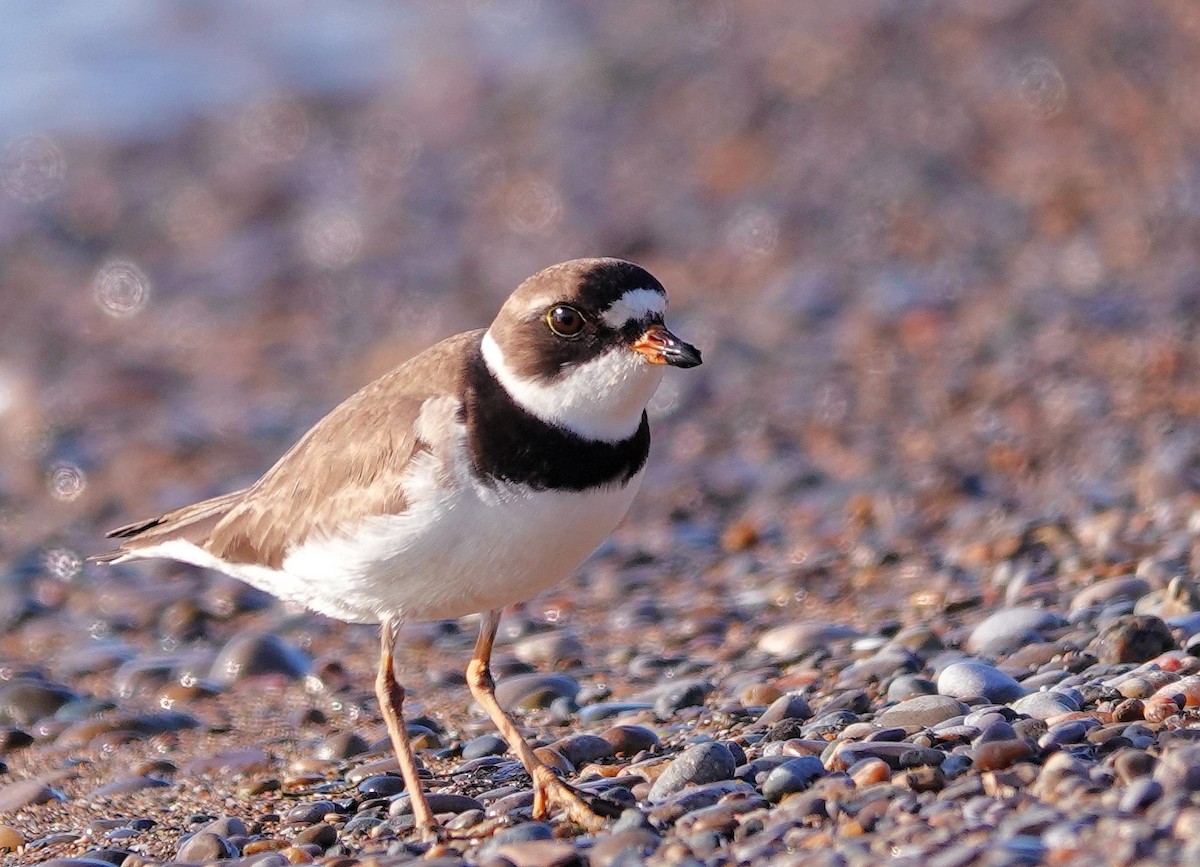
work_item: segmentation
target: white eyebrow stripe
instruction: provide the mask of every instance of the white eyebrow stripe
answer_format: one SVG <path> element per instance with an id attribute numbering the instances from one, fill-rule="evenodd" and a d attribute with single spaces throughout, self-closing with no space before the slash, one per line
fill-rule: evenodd
<path id="1" fill-rule="evenodd" d="M 652 289 L 640 288 L 627 291 L 616 300 L 600 316 L 607 326 L 615 329 L 620 328 L 630 321 L 641 321 L 653 315 L 664 315 L 667 303 L 665 293 Z"/>

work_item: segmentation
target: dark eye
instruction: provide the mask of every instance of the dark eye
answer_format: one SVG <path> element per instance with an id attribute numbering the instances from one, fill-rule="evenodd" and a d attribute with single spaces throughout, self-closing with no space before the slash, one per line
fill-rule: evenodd
<path id="1" fill-rule="evenodd" d="M 559 305 L 550 309 L 546 315 L 546 321 L 552 331 L 560 337 L 572 337 L 578 335 L 583 329 L 585 322 L 583 315 L 575 308 L 565 305 Z"/>

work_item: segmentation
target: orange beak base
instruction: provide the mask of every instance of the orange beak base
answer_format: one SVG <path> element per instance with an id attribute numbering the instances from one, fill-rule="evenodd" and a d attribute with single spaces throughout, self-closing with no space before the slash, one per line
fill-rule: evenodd
<path id="1" fill-rule="evenodd" d="M 631 349 L 644 355 L 651 363 L 668 365 L 684 368 L 691 368 L 701 364 L 701 354 L 697 348 L 681 340 L 669 331 L 664 325 L 656 324 L 650 327 L 630 345 Z"/>

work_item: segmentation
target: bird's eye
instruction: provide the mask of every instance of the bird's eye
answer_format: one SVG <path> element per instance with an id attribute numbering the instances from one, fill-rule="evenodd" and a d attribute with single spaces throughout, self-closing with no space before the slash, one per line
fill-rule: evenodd
<path id="1" fill-rule="evenodd" d="M 575 337 L 583 330 L 585 320 L 582 313 L 575 308 L 565 305 L 557 305 L 549 310 L 546 315 L 546 321 L 552 331 L 560 337 Z"/>

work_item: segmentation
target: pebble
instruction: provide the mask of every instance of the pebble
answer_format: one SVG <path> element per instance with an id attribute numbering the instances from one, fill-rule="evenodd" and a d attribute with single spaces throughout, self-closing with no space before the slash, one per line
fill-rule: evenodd
<path id="1" fill-rule="evenodd" d="M 1107 625 L 1092 644 L 1093 651 L 1100 662 L 1109 664 L 1140 663 L 1176 648 L 1177 644 L 1169 628 L 1164 621 L 1154 615 L 1129 615 Z"/>
<path id="2" fill-rule="evenodd" d="M 205 831 L 192 835 L 181 844 L 176 855 L 178 860 L 186 862 L 198 862 L 202 863 L 232 858 L 240 854 L 230 841 L 220 835 Z"/>
<path id="3" fill-rule="evenodd" d="M 756 721 L 754 727 L 769 727 L 783 720 L 806 720 L 812 717 L 812 711 L 807 701 L 801 694 L 787 694 L 777 697 Z"/>
<path id="4" fill-rule="evenodd" d="M 859 631 L 845 625 L 821 622 L 802 622 L 782 625 L 765 631 L 758 640 L 757 647 L 762 652 L 784 658 L 797 658 L 824 648 L 835 642 L 852 640 L 862 635 Z"/>
<path id="5" fill-rule="evenodd" d="M 817 780 L 827 772 L 819 758 L 807 756 L 789 760 L 770 771 L 761 786 L 762 795 L 772 803 L 777 803 L 789 795 L 806 790 Z"/>
<path id="6" fill-rule="evenodd" d="M 366 739 L 353 731 L 347 731 L 336 734 L 322 742 L 315 752 L 317 758 L 326 760 L 341 761 L 367 752 L 370 746 Z"/>
<path id="7" fill-rule="evenodd" d="M 1135 601 L 1150 591 L 1150 583 L 1143 578 L 1136 576 L 1123 576 L 1099 581 L 1076 593 L 1070 604 L 1069 610 L 1074 613 L 1096 606 L 1109 604 L 1117 600 Z"/>
<path id="8" fill-rule="evenodd" d="M 967 650 L 974 653 L 997 647 L 1012 649 L 1029 642 L 1038 640 L 1043 633 L 1066 625 L 1066 621 L 1061 617 L 1045 609 L 1032 607 L 1015 607 L 997 611 L 986 618 L 973 629 L 965 644 Z"/>
<path id="9" fill-rule="evenodd" d="M 306 653 L 273 634 L 252 631 L 237 634 L 222 647 L 213 662 L 208 675 L 209 679 L 223 687 L 250 678 L 265 676 L 278 676 L 289 679 L 297 679 L 311 672 L 311 661 Z"/>
<path id="10" fill-rule="evenodd" d="M 67 686 L 27 677 L 18 677 L 0 685 L 0 723 L 23 727 L 27 727 L 54 714 L 65 705 L 81 697 Z"/>
<path id="11" fill-rule="evenodd" d="M 1200 791 L 1200 746 L 1186 746 L 1165 751 L 1160 757 L 1153 771 L 1153 779 L 1162 785 L 1167 792 L 1191 793 Z"/>
<path id="12" fill-rule="evenodd" d="M 502 679 L 497 683 L 495 693 L 500 705 L 507 711 L 522 710 L 527 711 L 547 708 L 555 700 L 561 698 L 575 699 L 579 692 L 580 686 L 576 679 L 568 675 L 532 673 Z"/>
<path id="13" fill-rule="evenodd" d="M 35 780 L 28 780 L 6 784 L 0 787 L 0 813 L 8 813 L 30 806 L 43 804 L 53 801 L 65 800 L 64 796 L 41 781 Z"/>
<path id="14" fill-rule="evenodd" d="M 613 745 L 603 737 L 584 733 L 574 733 L 552 743 L 548 746 L 560 754 L 569 762 L 576 767 L 606 759 L 614 755 Z"/>
<path id="15" fill-rule="evenodd" d="M 649 801 L 661 802 L 690 786 L 733 779 L 737 764 L 729 748 L 723 743 L 711 742 L 693 745 L 674 758 L 666 769 L 654 783 L 649 793 Z"/>
<path id="16" fill-rule="evenodd" d="M 953 697 L 940 695 L 928 695 L 911 698 L 885 710 L 877 718 L 877 722 L 884 726 L 920 726 L 929 727 L 967 713 L 968 707 Z"/>
<path id="17" fill-rule="evenodd" d="M 652 730 L 643 726 L 631 725 L 618 725 L 605 730 L 600 736 L 610 745 L 613 755 L 619 757 L 631 757 L 643 751 L 652 750 L 658 747 L 660 742 L 657 734 Z"/>
<path id="18" fill-rule="evenodd" d="M 0 852 L 12 852 L 25 843 L 25 838 L 18 830 L 7 825 L 0 825 Z"/>
<path id="19" fill-rule="evenodd" d="M 471 760 L 486 756 L 503 755 L 508 751 L 508 744 L 501 736 L 489 733 L 476 737 L 462 746 L 461 757 L 465 760 Z"/>
<path id="20" fill-rule="evenodd" d="M 1028 695 L 1012 703 L 1012 708 L 1020 714 L 1040 720 L 1045 720 L 1079 710 L 1081 705 L 1070 696 L 1062 693 L 1047 691 L 1039 691 Z"/>
<path id="21" fill-rule="evenodd" d="M 1017 700 L 1026 694 L 1026 690 L 1015 679 L 994 667 L 985 663 L 974 661 L 964 661 L 951 664 L 942 670 L 937 679 L 937 690 L 940 694 L 963 700 L 981 698 L 994 703 L 1006 703 Z"/>

